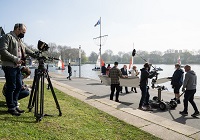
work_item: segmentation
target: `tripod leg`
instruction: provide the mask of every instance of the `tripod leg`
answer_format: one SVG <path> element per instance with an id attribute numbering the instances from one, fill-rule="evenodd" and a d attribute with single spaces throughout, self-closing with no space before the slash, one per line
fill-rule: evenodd
<path id="1" fill-rule="evenodd" d="M 35 98 L 34 96 L 35 102 L 35 112 L 34 116 L 36 117 L 36 121 L 38 122 L 41 121 L 44 116 L 44 72 L 40 72 L 39 74 L 38 72 L 38 76 L 36 80 L 35 93 Z"/>
<path id="2" fill-rule="evenodd" d="M 56 106 L 59 112 L 59 116 L 62 116 L 62 114 L 58 101 L 55 93 L 50 79 L 48 72 L 46 72 L 46 76 L 48 83 L 49 88 L 50 87 L 54 100 L 56 104 Z"/>
<path id="3" fill-rule="evenodd" d="M 38 103 L 39 97 L 39 87 L 40 77 L 38 76 L 36 81 L 35 92 L 34 96 L 35 102 L 34 100 L 35 106 L 35 108 L 34 117 L 35 115 L 37 122 L 39 117 L 40 119 L 40 114 L 37 112 L 39 112 L 38 108 L 39 102 Z"/>
<path id="4" fill-rule="evenodd" d="M 40 89 L 41 87 L 40 91 L 41 95 L 40 93 L 40 116 L 43 117 L 44 115 L 44 75 L 41 75 L 41 85 Z"/>
<path id="5" fill-rule="evenodd" d="M 37 74 L 37 69 L 35 69 L 34 78 L 32 86 L 31 94 L 30 95 L 28 106 L 27 109 L 28 107 L 30 113 L 31 111 L 34 106 L 35 99 L 35 95 L 34 92 L 35 94 L 36 85 L 36 81 L 38 77 Z"/>

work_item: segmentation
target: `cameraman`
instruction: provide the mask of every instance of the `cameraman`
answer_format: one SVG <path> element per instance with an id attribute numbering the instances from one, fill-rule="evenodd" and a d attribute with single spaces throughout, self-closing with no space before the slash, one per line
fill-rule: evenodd
<path id="1" fill-rule="evenodd" d="M 17 106 L 17 104 L 19 93 L 22 87 L 22 83 L 21 72 L 20 68 L 25 62 L 25 53 L 29 54 L 33 54 L 33 51 L 32 51 L 26 47 L 22 40 L 26 32 L 26 27 L 23 23 L 18 23 L 14 25 L 14 30 L 4 35 L 0 38 L 0 52 L 2 64 L 2 68 L 5 74 L 6 84 L 7 82 L 6 98 L 6 102 L 8 109 L 8 113 L 9 113 L 16 116 L 20 116 L 24 111 L 25 110 L 20 110 Z"/>
<path id="2" fill-rule="evenodd" d="M 147 85 L 148 85 L 148 78 L 152 78 L 158 74 L 156 71 L 152 73 L 148 72 L 150 71 L 150 65 L 149 63 L 145 63 L 144 66 L 145 67 L 139 70 L 141 70 L 140 85 L 141 93 L 141 97 L 138 109 L 145 110 L 151 109 L 151 107 L 149 105 L 149 96 L 150 98 L 149 91 L 148 92 L 149 88 Z"/>

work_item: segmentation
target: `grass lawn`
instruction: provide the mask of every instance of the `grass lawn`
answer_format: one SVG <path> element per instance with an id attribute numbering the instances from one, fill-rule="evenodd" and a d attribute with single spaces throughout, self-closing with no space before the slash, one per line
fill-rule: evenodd
<path id="1" fill-rule="evenodd" d="M 33 107 L 32 112 L 28 112 L 27 106 L 28 106 L 29 97 L 24 99 L 20 100 L 20 108 L 26 110 L 25 113 L 18 117 L 7 114 L 7 108 L 5 105 L 5 98 L 2 93 L 0 96 L 0 139 L 7 140 L 13 139 L 18 140 L 26 140 L 35 139 L 46 140 L 44 139 L 53 140 L 59 139 L 68 140 L 155 140 L 159 139 L 154 136 L 139 129 L 101 111 L 85 103 L 65 94 L 58 90 L 54 88 L 62 112 L 62 116 L 58 116 L 58 111 L 52 95 L 50 91 L 45 89 L 44 114 L 56 115 L 52 117 L 46 115 L 40 122 L 36 122 L 33 111 L 35 111 Z M 0 81 L 0 93 L 1 91 L 4 83 Z"/>

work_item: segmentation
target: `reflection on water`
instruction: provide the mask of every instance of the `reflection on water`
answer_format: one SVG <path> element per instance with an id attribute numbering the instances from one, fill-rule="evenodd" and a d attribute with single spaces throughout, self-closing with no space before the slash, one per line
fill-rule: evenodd
<path id="1" fill-rule="evenodd" d="M 86 64 L 81 66 L 81 77 L 84 77 L 99 80 L 98 76 L 100 73 L 100 71 L 92 71 L 92 69 L 96 66 L 93 64 Z M 154 65 L 154 67 L 159 67 L 163 69 L 163 71 L 159 71 L 159 73 L 158 78 L 169 77 L 171 77 L 172 76 L 175 69 L 174 70 L 174 65 Z M 200 71 L 199 72 L 200 65 L 191 65 L 192 70 L 194 70 L 196 72 L 197 76 L 197 92 L 196 95 L 199 96 L 200 96 L 200 82 L 199 83 L 198 81 L 200 81 Z M 67 66 L 65 70 L 56 70 L 56 68 L 54 67 L 49 67 L 49 71 L 52 72 L 54 72 L 65 75 L 67 77 L 68 75 L 68 73 Z M 72 66 L 72 77 L 79 77 L 79 66 Z M 168 83 L 161 84 L 164 85 L 169 91 L 173 91 L 173 89 L 171 87 L 170 82 L 166 82 Z M 144 66 L 141 64 L 136 64 L 138 70 L 142 68 Z M 34 69 L 31 69 L 31 79 L 34 75 Z M 0 77 L 4 76 L 4 73 L 1 69 L 0 72 Z M 119 64 L 118 68 L 122 68 L 123 66 L 123 64 Z M 113 66 L 111 63 L 111 67 Z M 150 82 L 149 83 L 150 85 Z"/>

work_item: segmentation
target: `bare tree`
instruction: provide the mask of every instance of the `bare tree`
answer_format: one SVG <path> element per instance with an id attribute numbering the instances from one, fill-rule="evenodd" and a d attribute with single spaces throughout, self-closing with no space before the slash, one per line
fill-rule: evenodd
<path id="1" fill-rule="evenodd" d="M 94 61 L 95 63 L 98 57 L 97 53 L 93 52 L 91 52 L 91 53 L 88 59 L 89 59 L 89 61 L 94 63 Z"/>

